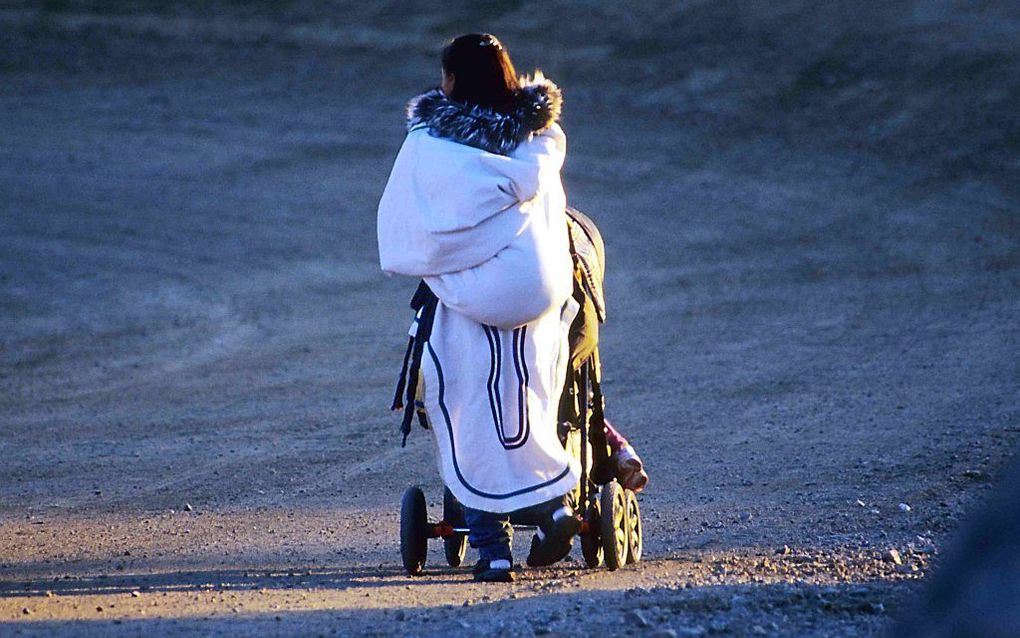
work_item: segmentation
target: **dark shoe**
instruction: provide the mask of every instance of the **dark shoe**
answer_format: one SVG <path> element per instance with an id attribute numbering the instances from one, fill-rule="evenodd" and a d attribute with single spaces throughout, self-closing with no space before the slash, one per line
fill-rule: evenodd
<path id="1" fill-rule="evenodd" d="M 514 576 L 512 569 L 512 561 L 507 559 L 496 559 L 492 560 L 480 559 L 475 565 L 472 570 L 474 580 L 478 582 L 513 582 Z"/>
<path id="2" fill-rule="evenodd" d="M 568 555 L 572 546 L 572 539 L 578 532 L 580 528 L 580 522 L 568 505 L 556 510 L 552 516 L 552 520 L 546 525 L 540 527 L 539 532 L 533 537 L 529 554 L 526 560 L 527 565 L 534 567 L 551 565 L 561 560 Z"/>

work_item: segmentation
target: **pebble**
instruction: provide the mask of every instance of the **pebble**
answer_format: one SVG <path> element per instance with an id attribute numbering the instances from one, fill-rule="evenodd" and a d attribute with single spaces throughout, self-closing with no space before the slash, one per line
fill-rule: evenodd
<path id="1" fill-rule="evenodd" d="M 185 503 L 184 508 L 185 510 L 189 512 L 193 511 L 193 508 L 190 503 Z"/>
<path id="2" fill-rule="evenodd" d="M 974 469 L 963 471 L 962 476 L 969 479 L 979 481 L 987 481 L 989 477 L 988 473 L 983 471 Z"/>
<path id="3" fill-rule="evenodd" d="M 868 602 L 864 603 L 860 606 L 860 610 L 867 613 L 876 614 L 881 614 L 885 612 L 885 608 L 883 603 L 879 602 Z"/>
<path id="4" fill-rule="evenodd" d="M 775 554 L 780 555 L 788 555 L 792 553 L 791 547 L 785 545 L 775 551 Z"/>
<path id="5" fill-rule="evenodd" d="M 902 565 L 903 563 L 902 559 L 899 553 L 896 549 L 890 549 L 885 553 L 883 557 L 885 561 L 894 563 L 896 565 Z"/>
<path id="6" fill-rule="evenodd" d="M 642 628 L 646 628 L 650 626 L 649 622 L 638 610 L 631 610 L 626 613 L 624 618 L 627 623 Z"/>
<path id="7" fill-rule="evenodd" d="M 898 507 L 899 507 L 900 511 L 904 513 L 909 513 L 912 509 L 908 504 L 904 503 L 899 503 Z"/>
<path id="8" fill-rule="evenodd" d="M 131 594 L 132 597 L 137 598 L 141 595 L 139 591 L 132 591 Z"/>
<path id="9" fill-rule="evenodd" d="M 758 635 L 764 635 L 768 632 L 765 629 L 765 628 L 760 625 L 754 625 L 752 628 L 752 633 Z"/>
<path id="10" fill-rule="evenodd" d="M 27 607 L 23 607 L 22 612 L 23 615 L 29 615 L 32 613 L 30 609 Z"/>

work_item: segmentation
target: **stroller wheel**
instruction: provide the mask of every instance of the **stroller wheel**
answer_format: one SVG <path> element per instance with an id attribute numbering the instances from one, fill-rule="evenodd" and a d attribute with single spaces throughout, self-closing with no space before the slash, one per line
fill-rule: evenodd
<path id="1" fill-rule="evenodd" d="M 586 524 L 587 532 L 580 535 L 580 543 L 585 563 L 588 568 L 597 568 L 603 563 L 604 549 L 603 551 L 600 529 L 598 505 L 595 503 L 590 506 L 585 513 L 584 519 Z"/>
<path id="2" fill-rule="evenodd" d="M 465 534 L 454 534 L 443 539 L 445 553 L 448 564 L 452 567 L 457 567 L 461 565 L 466 554 L 467 538 Z M 448 488 L 444 488 L 443 515 L 444 521 L 455 527 L 462 528 L 466 526 L 464 516 L 463 507 Z"/>
<path id="3" fill-rule="evenodd" d="M 640 561 L 642 553 L 642 526 L 640 516 L 640 509 L 635 493 L 630 490 L 626 490 L 626 515 L 628 530 L 628 548 L 626 560 L 627 565 Z"/>
<path id="4" fill-rule="evenodd" d="M 600 526 L 605 563 L 610 570 L 615 570 L 625 564 L 629 543 L 629 529 L 627 521 L 627 505 L 624 490 L 616 481 L 611 481 L 602 488 L 600 496 Z"/>
<path id="5" fill-rule="evenodd" d="M 426 561 L 428 533 L 428 523 L 425 498 L 421 489 L 416 486 L 407 488 L 403 495 L 401 506 L 400 531 L 400 547 L 403 564 L 409 575 L 421 575 Z"/>

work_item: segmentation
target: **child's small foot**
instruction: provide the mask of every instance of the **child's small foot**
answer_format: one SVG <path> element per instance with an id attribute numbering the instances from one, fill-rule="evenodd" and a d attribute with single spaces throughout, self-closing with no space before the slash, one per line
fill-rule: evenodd
<path id="1" fill-rule="evenodd" d="M 613 459 L 616 469 L 616 476 L 618 481 L 624 488 L 629 489 L 636 493 L 642 491 L 650 480 L 648 474 L 644 471 L 642 461 L 630 445 L 626 445 L 613 454 Z"/>
<path id="2" fill-rule="evenodd" d="M 474 580 L 478 582 L 511 582 L 515 579 L 512 570 L 512 562 L 507 559 L 496 559 L 492 560 L 480 559 L 472 569 Z"/>
<path id="3" fill-rule="evenodd" d="M 533 567 L 551 565 L 566 557 L 570 552 L 573 537 L 577 534 L 580 528 L 580 522 L 569 506 L 565 505 L 552 513 L 550 522 L 541 526 L 532 540 L 531 548 L 525 563 Z"/>

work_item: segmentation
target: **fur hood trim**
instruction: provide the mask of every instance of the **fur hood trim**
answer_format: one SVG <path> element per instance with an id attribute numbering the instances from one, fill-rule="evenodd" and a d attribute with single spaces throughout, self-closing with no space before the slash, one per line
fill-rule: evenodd
<path id="1" fill-rule="evenodd" d="M 516 104 L 513 112 L 505 113 L 477 106 L 470 106 L 451 99 L 438 87 L 414 97 L 407 105 L 407 131 L 424 126 L 431 135 L 478 148 L 495 154 L 506 155 L 511 153 L 532 134 L 540 133 L 558 121 L 562 107 L 562 95 L 558 86 L 544 77 L 538 70 L 533 77 L 523 76 L 520 80 L 521 88 L 515 98 Z"/>

